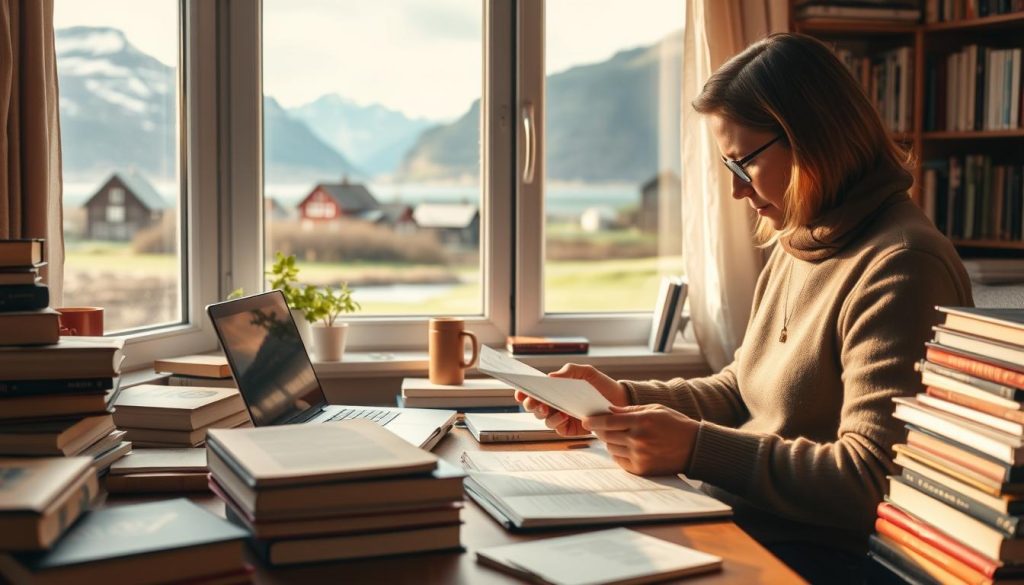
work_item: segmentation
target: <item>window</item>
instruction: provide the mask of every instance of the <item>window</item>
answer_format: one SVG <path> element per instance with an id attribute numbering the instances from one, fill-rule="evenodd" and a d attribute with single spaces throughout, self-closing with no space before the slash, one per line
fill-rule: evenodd
<path id="1" fill-rule="evenodd" d="M 383 2 L 352 0 L 327 3 L 310 0 L 264 0 L 262 25 L 263 87 L 263 156 L 265 209 L 274 210 L 264 216 L 266 263 L 278 252 L 297 255 L 303 282 L 319 285 L 349 284 L 362 307 L 361 316 L 482 315 L 484 306 L 481 260 L 483 189 L 480 163 L 483 72 L 483 4 L 478 0 L 407 0 Z"/>
<path id="2" fill-rule="evenodd" d="M 186 295 L 181 233 L 183 202 L 181 151 L 180 38 L 179 1 L 157 0 L 140 3 L 127 0 L 57 0 L 54 10 L 63 162 L 66 269 L 64 277 L 64 306 L 102 306 L 105 310 L 105 328 L 108 334 L 183 322 Z"/>

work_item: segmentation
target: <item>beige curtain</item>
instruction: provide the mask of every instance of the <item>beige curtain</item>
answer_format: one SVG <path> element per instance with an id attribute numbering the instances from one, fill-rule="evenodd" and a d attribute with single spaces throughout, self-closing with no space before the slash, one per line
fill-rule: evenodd
<path id="1" fill-rule="evenodd" d="M 720 155 L 704 117 L 693 112 L 690 104 L 699 93 L 708 77 L 723 63 L 753 42 L 772 32 L 784 31 L 787 26 L 786 0 L 687 0 L 683 42 L 682 109 L 681 121 L 683 185 L 682 199 L 684 254 L 690 285 L 690 309 L 695 335 L 709 366 L 716 371 L 728 364 L 742 341 L 750 310 L 754 285 L 763 264 L 763 253 L 752 244 L 753 217 L 748 207 L 731 199 L 731 178 L 721 162 Z"/>
<path id="2" fill-rule="evenodd" d="M 50 288 L 52 307 L 61 305 L 63 261 L 61 153 L 58 111 L 58 90 L 53 27 L 53 0 L 0 0 L 0 239 L 17 238 L 46 238 L 48 267 L 43 273 Z"/>

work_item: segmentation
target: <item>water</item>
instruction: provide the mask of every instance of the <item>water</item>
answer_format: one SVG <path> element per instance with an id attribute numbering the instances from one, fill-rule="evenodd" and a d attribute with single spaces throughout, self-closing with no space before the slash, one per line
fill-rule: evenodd
<path id="1" fill-rule="evenodd" d="M 639 185 L 619 184 L 603 185 L 552 185 L 547 189 L 546 210 L 549 216 L 566 216 L 577 217 L 590 207 L 606 207 L 617 209 L 639 205 L 640 199 Z M 422 203 L 466 203 L 480 205 L 480 191 L 477 186 L 457 185 L 370 183 L 366 186 L 380 203 L 404 203 L 412 206 Z M 287 208 L 293 208 L 314 188 L 310 183 L 289 184 L 267 184 L 264 192 Z M 64 201 L 66 209 L 80 207 L 92 196 L 106 179 L 94 181 L 69 181 L 64 183 Z M 176 201 L 178 194 L 178 184 L 173 181 L 151 181 L 154 187 L 167 201 Z"/>

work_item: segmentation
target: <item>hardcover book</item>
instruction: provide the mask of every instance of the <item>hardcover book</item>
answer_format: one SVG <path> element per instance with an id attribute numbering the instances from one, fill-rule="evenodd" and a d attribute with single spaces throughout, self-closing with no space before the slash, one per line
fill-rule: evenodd
<path id="1" fill-rule="evenodd" d="M 10 267 L 33 266 L 43 262 L 44 258 L 44 239 L 39 239 L 32 238 L 28 239 L 12 239 L 0 240 L 0 267 Z"/>
<path id="2" fill-rule="evenodd" d="M 570 354 L 589 352 L 589 340 L 584 337 L 556 337 L 548 336 L 544 337 L 530 336 L 508 336 L 506 346 L 509 352 L 518 355 Z"/>
<path id="3" fill-rule="evenodd" d="M 946 314 L 944 325 L 949 329 L 1017 345 L 1024 346 L 1024 309 L 997 308 L 953 307 L 938 306 L 937 310 Z"/>
<path id="4" fill-rule="evenodd" d="M 208 575 L 236 571 L 242 567 L 243 539 L 247 536 L 246 532 L 184 499 L 108 507 L 88 514 L 50 551 L 34 554 L 0 555 L 0 572 L 13 582 L 52 583 L 121 583 L 150 584 L 189 580 Z"/>
<path id="5" fill-rule="evenodd" d="M 30 284 L 12 286 L 0 286 L 0 312 L 31 311 L 47 308 L 50 300 L 48 287 L 44 285 Z"/>
<path id="6" fill-rule="evenodd" d="M 211 429 L 208 433 L 208 448 L 216 449 L 217 454 L 232 464 L 245 484 L 254 488 L 274 486 L 303 485 L 377 477 L 392 477 L 433 471 L 437 465 L 437 456 L 411 445 L 375 423 L 363 419 L 320 424 L 275 426 L 246 429 Z"/>
<path id="7" fill-rule="evenodd" d="M 244 419 L 248 421 L 248 414 L 243 400 L 237 390 L 220 388 L 178 387 L 146 384 L 124 389 L 116 401 L 115 421 L 120 428 L 163 429 L 174 431 L 194 431 L 239 414 L 244 414 Z M 239 420 L 222 426 L 232 427 L 244 421 Z"/>
<path id="8" fill-rule="evenodd" d="M 35 311 L 20 311 L 0 313 L 0 346 L 11 346 L 34 345 L 44 346 L 57 343 L 60 337 L 59 332 L 59 313 L 49 307 Z M 17 374 L 18 370 L 7 370 L 4 366 L 4 356 L 0 353 L 0 371 L 5 371 L 5 377 L 16 379 L 23 377 Z M 0 350 L 12 351 L 12 348 L 0 347 Z"/>
<path id="9" fill-rule="evenodd" d="M 174 358 L 167 358 L 155 360 L 153 364 L 154 370 L 158 372 L 167 372 L 175 374 L 196 377 L 218 379 L 230 378 L 232 375 L 230 367 L 225 356 L 221 355 L 190 355 Z"/>
<path id="10" fill-rule="evenodd" d="M 424 378 L 403 378 L 401 389 L 402 395 L 408 398 L 412 397 L 451 398 L 472 396 L 477 397 L 492 397 L 505 398 L 514 396 L 514 388 L 506 383 L 489 378 L 481 379 L 466 379 L 462 385 L 451 385 L 435 384 Z"/>
<path id="11" fill-rule="evenodd" d="M 177 449 L 147 449 L 135 451 L 112 465 L 110 471 L 111 475 L 117 475 L 147 473 L 207 473 L 207 467 L 206 450 L 201 448 L 181 448 Z"/>
<path id="12" fill-rule="evenodd" d="M 98 484 L 91 458 L 84 457 L 54 458 L 0 458 L 0 550 L 35 550 L 49 547 L 92 503 L 98 492 Z"/>
<path id="13" fill-rule="evenodd" d="M 6 424 L 0 424 L 0 454 L 9 455 L 58 455 L 67 456 L 76 455 L 115 430 L 115 426 L 111 415 L 107 414 L 82 418 L 48 421 L 15 422 Z"/>
<path id="14" fill-rule="evenodd" d="M 274 566 L 384 556 L 418 552 L 460 549 L 460 524 L 455 524 L 351 535 L 334 535 L 287 539 L 272 541 L 254 541 L 251 546 L 266 562 Z"/>
<path id="15" fill-rule="evenodd" d="M 4 378 L 14 380 L 56 380 L 98 378 L 112 378 L 118 376 L 124 356 L 123 352 L 124 338 L 78 336 L 61 338 L 52 344 L 29 348 L 0 347 L 0 371 L 4 372 Z M 55 331 L 57 314 L 54 310 L 53 315 Z"/>

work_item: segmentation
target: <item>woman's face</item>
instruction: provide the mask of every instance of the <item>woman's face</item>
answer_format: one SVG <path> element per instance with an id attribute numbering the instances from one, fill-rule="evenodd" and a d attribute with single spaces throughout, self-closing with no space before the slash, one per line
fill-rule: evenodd
<path id="1" fill-rule="evenodd" d="M 743 167 L 752 180 L 749 184 L 730 171 L 732 179 L 732 196 L 738 200 L 749 199 L 749 205 L 757 211 L 758 215 L 769 220 L 776 230 L 782 229 L 784 216 L 784 196 L 790 180 L 792 159 L 791 149 L 781 139 L 761 152 Z M 720 115 L 710 115 L 711 128 L 722 156 L 734 160 L 739 160 L 771 141 L 776 135 L 740 125 Z"/>

